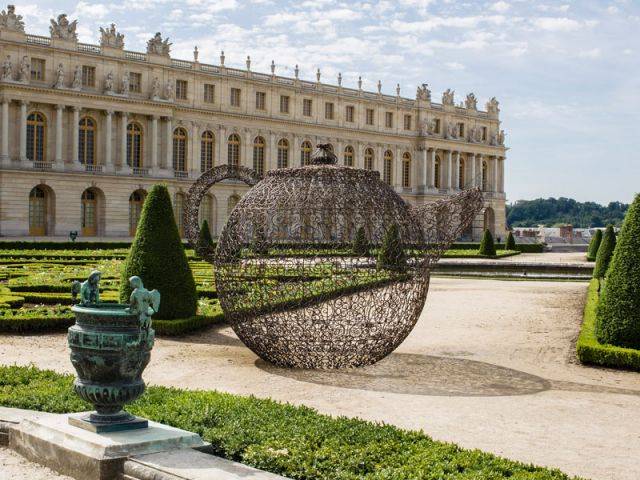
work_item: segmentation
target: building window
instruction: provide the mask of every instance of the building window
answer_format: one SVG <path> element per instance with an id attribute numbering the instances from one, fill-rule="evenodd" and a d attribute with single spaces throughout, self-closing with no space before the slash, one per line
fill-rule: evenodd
<path id="1" fill-rule="evenodd" d="M 241 101 L 241 90 L 238 88 L 231 88 L 230 91 L 230 105 L 234 107 L 240 107 Z"/>
<path id="2" fill-rule="evenodd" d="M 277 168 L 288 168 L 288 162 L 289 144 L 288 140 L 284 139 L 280 139 L 278 142 L 277 161 Z"/>
<path id="3" fill-rule="evenodd" d="M 345 118 L 346 122 L 350 122 L 350 123 L 354 122 L 354 114 L 355 110 L 354 106 L 350 105 L 347 105 L 345 109 Z"/>
<path id="4" fill-rule="evenodd" d="M 372 148 L 366 148 L 364 154 L 364 169 L 367 170 L 373 170 L 374 156 L 374 152 Z"/>
<path id="5" fill-rule="evenodd" d="M 176 80 L 176 88 L 175 92 L 176 96 L 176 99 L 183 100 L 187 100 L 188 90 L 188 82 L 184 80 Z"/>
<path id="6" fill-rule="evenodd" d="M 344 165 L 346 166 L 353 167 L 354 163 L 354 150 L 352 146 L 346 146 L 344 152 Z"/>
<path id="7" fill-rule="evenodd" d="M 184 235 L 184 225 L 183 221 L 184 207 L 184 193 L 176 193 L 174 199 L 174 216 L 179 233 L 181 237 Z"/>
<path id="8" fill-rule="evenodd" d="M 407 152 L 403 153 L 402 174 L 402 186 L 405 188 L 410 188 L 411 184 L 411 155 Z"/>
<path id="9" fill-rule="evenodd" d="M 44 162 L 46 157 L 45 144 L 46 146 L 46 121 L 43 114 L 37 112 L 35 113 L 31 113 L 27 118 L 27 137 L 26 154 L 28 159 L 32 161 Z"/>
<path id="10" fill-rule="evenodd" d="M 458 180 L 458 187 L 459 189 L 463 189 L 465 184 L 465 163 L 464 159 L 460 158 L 459 159 Z"/>
<path id="11" fill-rule="evenodd" d="M 185 129 L 181 127 L 174 129 L 173 138 L 173 171 L 186 172 L 187 143 L 187 133 Z"/>
<path id="12" fill-rule="evenodd" d="M 388 128 L 392 128 L 393 126 L 393 113 L 391 112 L 385 112 L 385 127 Z"/>
<path id="13" fill-rule="evenodd" d="M 367 108 L 365 117 L 366 115 L 365 122 L 366 120 L 366 125 L 374 125 L 374 110 L 372 109 Z"/>
<path id="14" fill-rule="evenodd" d="M 204 131 L 201 137 L 201 173 L 209 170 L 213 167 L 214 153 L 215 142 L 215 138 L 214 134 L 210 131 Z"/>
<path id="15" fill-rule="evenodd" d="M 464 123 L 460 122 L 459 124 L 458 122 L 458 137 L 462 139 L 465 135 L 465 127 Z"/>
<path id="16" fill-rule="evenodd" d="M 140 93 L 142 89 L 142 75 L 141 73 L 133 72 L 129 72 L 129 91 L 132 92 L 136 93 Z"/>
<path id="17" fill-rule="evenodd" d="M 259 136 L 254 139 L 253 146 L 253 168 L 260 176 L 264 176 L 265 156 L 265 141 L 263 137 Z"/>
<path id="18" fill-rule="evenodd" d="M 137 190 L 130 195 L 129 202 L 129 232 L 130 236 L 135 236 L 136 231 L 137 227 L 140 217 L 142 208 L 146 194 L 145 190 Z"/>
<path id="19" fill-rule="evenodd" d="M 383 177 L 383 181 L 388 185 L 392 185 L 393 158 L 393 154 L 390 150 L 386 150 L 384 154 Z"/>
<path id="20" fill-rule="evenodd" d="M 92 118 L 88 117 L 84 117 L 79 121 L 78 154 L 80 163 L 87 165 L 95 165 L 95 146 L 96 124 Z"/>
<path id="21" fill-rule="evenodd" d="M 412 128 L 412 116 L 407 114 L 405 114 L 404 117 L 404 130 L 411 130 Z"/>
<path id="22" fill-rule="evenodd" d="M 266 108 L 266 94 L 267 93 L 258 91 L 257 93 L 256 91 L 256 103 L 255 108 L 258 110 L 265 110 Z"/>
<path id="23" fill-rule="evenodd" d="M 440 134 L 441 132 L 441 123 L 440 119 L 434 119 L 434 133 L 436 134 Z"/>
<path id="24" fill-rule="evenodd" d="M 334 119 L 334 103 L 330 102 L 325 102 L 325 119 L 332 120 Z"/>
<path id="25" fill-rule="evenodd" d="M 228 165 L 233 166 L 238 166 L 240 163 L 240 137 L 236 134 L 231 134 L 228 139 Z"/>
<path id="26" fill-rule="evenodd" d="M 82 65 L 82 86 L 87 87 L 95 87 L 95 74 L 96 70 L 94 66 L 90 66 Z"/>
<path id="27" fill-rule="evenodd" d="M 212 104 L 215 103 L 215 85 L 213 84 L 204 84 L 203 102 L 208 103 Z"/>
<path id="28" fill-rule="evenodd" d="M 482 127 L 481 131 L 482 133 L 482 141 L 486 141 L 487 140 L 488 130 L 487 132 L 487 127 Z"/>
<path id="29" fill-rule="evenodd" d="M 289 104 L 290 98 L 289 96 L 281 95 L 280 98 L 280 113 L 287 114 L 289 113 Z"/>
<path id="30" fill-rule="evenodd" d="M 143 142 L 142 129 L 138 123 L 131 123 L 127 125 L 127 156 L 126 161 L 128 166 L 135 168 L 142 168 L 142 150 Z"/>
<path id="31" fill-rule="evenodd" d="M 47 234 L 47 196 L 44 190 L 39 187 L 34 187 L 29 194 L 29 235 L 40 236 Z"/>
<path id="32" fill-rule="evenodd" d="M 308 116 L 308 117 L 312 116 L 312 100 L 310 99 L 303 99 L 303 116 Z"/>
<path id="33" fill-rule="evenodd" d="M 30 75 L 32 81 L 45 81 L 45 69 L 46 63 L 44 59 L 36 58 L 31 58 L 31 70 Z"/>
<path id="34" fill-rule="evenodd" d="M 301 146 L 301 152 L 300 150 L 301 156 L 301 166 L 305 166 L 310 164 L 310 161 L 312 149 L 311 143 L 308 141 L 304 141 Z"/>
<path id="35" fill-rule="evenodd" d="M 440 180 L 441 174 L 441 161 L 439 157 L 435 157 L 434 170 L 434 186 L 439 189 L 441 185 L 441 178 Z"/>
<path id="36" fill-rule="evenodd" d="M 481 181 L 481 185 L 482 191 L 488 191 L 488 165 L 486 161 L 482 161 L 482 170 L 481 174 L 482 176 Z"/>

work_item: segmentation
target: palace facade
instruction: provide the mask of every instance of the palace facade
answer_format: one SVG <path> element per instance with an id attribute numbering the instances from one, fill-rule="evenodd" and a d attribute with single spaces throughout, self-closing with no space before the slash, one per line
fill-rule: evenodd
<path id="1" fill-rule="evenodd" d="M 418 88 L 414 98 L 401 97 L 399 85 L 394 96 L 372 91 L 343 87 L 341 75 L 335 84 L 324 83 L 318 69 L 315 82 L 301 80 L 296 66 L 294 79 L 277 75 L 274 61 L 269 74 L 254 72 L 248 57 L 245 70 L 226 67 L 224 52 L 217 66 L 199 62 L 197 47 L 192 62 L 170 58 L 170 42 L 159 33 L 149 40 L 146 53 L 125 50 L 123 37 L 113 25 L 102 29 L 100 46 L 77 42 L 76 23 L 63 14 L 52 20 L 49 37 L 26 34 L 22 18 L 10 4 L 0 15 L 0 236 L 66 236 L 72 230 L 84 236 L 126 237 L 134 234 L 144 196 L 152 185 L 161 181 L 169 186 L 179 224 L 187 190 L 197 177 L 212 166 L 226 163 L 250 167 L 261 173 L 271 169 L 304 165 L 316 144 L 330 142 L 341 163 L 355 167 L 375 170 L 410 204 L 420 204 L 447 196 L 469 185 L 479 185 L 485 193 L 485 207 L 466 236 L 477 240 L 485 227 L 502 237 L 505 231 L 504 163 L 506 151 L 496 98 L 487 102 L 485 111 L 479 110 L 473 93 L 457 105 L 452 90 L 444 92 L 441 103 L 433 102 L 427 84 Z M 201 207 L 200 216 L 209 220 L 213 236 L 219 233 L 231 210 L 248 187 L 242 183 L 229 180 L 213 186 Z"/>

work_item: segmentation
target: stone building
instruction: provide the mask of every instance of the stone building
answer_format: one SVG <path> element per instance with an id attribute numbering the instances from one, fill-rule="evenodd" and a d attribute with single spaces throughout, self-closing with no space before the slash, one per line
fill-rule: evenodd
<path id="1" fill-rule="evenodd" d="M 253 72 L 248 57 L 245 70 L 226 67 L 224 51 L 217 66 L 199 62 L 197 47 L 192 62 L 170 58 L 170 42 L 159 33 L 149 40 L 145 54 L 124 49 L 124 36 L 113 26 L 102 28 L 100 45 L 78 43 L 75 22 L 63 14 L 51 20 L 50 37 L 26 34 L 22 19 L 11 5 L 0 16 L 0 236 L 37 236 L 66 235 L 73 230 L 84 236 L 124 237 L 134 233 L 145 194 L 154 183 L 165 182 L 172 193 L 176 212 L 181 211 L 189 184 L 209 167 L 226 163 L 248 166 L 258 171 L 304 165 L 316 143 L 330 143 L 341 162 L 355 167 L 375 170 L 409 203 L 420 204 L 444 197 L 468 185 L 479 185 L 486 193 L 485 207 L 467 237 L 479 238 L 484 227 L 504 236 L 505 222 L 504 165 L 506 151 L 496 98 L 486 103 L 486 111 L 478 110 L 476 97 L 471 93 L 458 105 L 451 90 L 444 92 L 441 103 L 433 102 L 427 84 L 419 87 L 414 98 L 401 97 L 399 85 L 395 96 L 383 94 L 379 82 L 377 92 L 363 91 L 361 79 L 356 89 L 343 86 L 341 75 L 335 84 L 324 83 L 318 69 L 315 82 L 300 80 L 297 65 L 294 78 L 278 76 L 273 61 L 270 73 Z M 219 233 L 231 209 L 248 187 L 238 182 L 226 181 L 213 187 L 202 205 L 201 216 L 208 219 L 214 236 Z"/>

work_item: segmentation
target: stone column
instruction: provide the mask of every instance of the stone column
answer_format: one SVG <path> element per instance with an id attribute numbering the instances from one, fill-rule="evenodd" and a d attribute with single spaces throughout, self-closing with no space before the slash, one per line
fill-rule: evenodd
<path id="1" fill-rule="evenodd" d="M 165 157 L 164 164 L 160 167 L 173 171 L 173 138 L 172 117 L 166 117 L 165 130 L 166 143 L 165 150 Z"/>
<path id="2" fill-rule="evenodd" d="M 496 156 L 497 157 L 493 157 L 493 167 L 494 173 L 493 189 L 494 193 L 499 191 L 499 187 L 498 166 L 498 157 Z"/>
<path id="3" fill-rule="evenodd" d="M 452 160 L 452 152 L 449 150 L 447 150 L 445 156 L 446 154 L 447 172 L 447 180 L 446 185 L 449 190 L 453 189 Z"/>
<path id="4" fill-rule="evenodd" d="M 267 166 L 266 169 L 267 171 L 277 169 L 277 158 L 276 139 L 275 141 L 276 134 L 270 131 L 268 137 L 266 150 L 266 162 Z"/>
<path id="5" fill-rule="evenodd" d="M 114 173 L 114 168 L 112 154 L 112 125 L 113 111 L 109 110 L 105 112 L 105 142 L 104 161 L 105 171 L 109 173 Z"/>
<path id="6" fill-rule="evenodd" d="M 500 171 L 500 177 L 499 190 L 497 190 L 501 193 L 504 193 L 505 169 L 504 171 L 505 161 L 505 157 L 501 157 L 499 161 Z"/>
<path id="7" fill-rule="evenodd" d="M 9 163 L 9 151 L 8 147 L 9 143 L 9 100 L 5 98 L 2 101 L 2 108 L 1 117 L 2 125 L 0 147 L 0 162 L 5 163 Z"/>
<path id="8" fill-rule="evenodd" d="M 201 146 L 200 137 L 200 128 L 196 122 L 192 122 L 191 143 L 192 148 L 190 150 L 188 165 L 188 170 L 190 177 L 195 178 L 199 177 L 200 169 L 200 150 Z"/>
<path id="9" fill-rule="evenodd" d="M 26 151 L 27 152 L 26 146 L 27 136 L 27 110 L 29 103 L 26 101 L 20 101 L 20 134 L 19 157 L 20 161 L 25 162 L 27 161 Z"/>
<path id="10" fill-rule="evenodd" d="M 154 176 L 158 175 L 159 166 L 158 149 L 158 123 L 159 117 L 156 115 L 151 115 L 151 121 L 150 150 L 151 174 Z"/>
<path id="11" fill-rule="evenodd" d="M 251 130 L 245 128 L 245 133 L 244 138 L 245 136 L 244 159 L 244 166 L 249 168 L 253 168 L 253 139 L 254 137 Z M 241 157 L 241 161 L 243 160 Z"/>
<path id="12" fill-rule="evenodd" d="M 127 163 L 127 132 L 128 116 L 127 112 L 121 112 L 120 135 L 120 170 L 128 171 L 131 167 Z"/>
<path id="13" fill-rule="evenodd" d="M 483 171 L 482 166 L 483 158 L 481 154 L 476 154 L 475 157 L 476 167 L 477 181 L 477 185 L 481 190 L 483 185 L 482 186 Z"/>
<path id="14" fill-rule="evenodd" d="M 221 165 L 226 163 L 226 130 L 223 126 L 219 126 L 218 129 L 216 141 L 217 152 L 216 157 L 214 160 L 214 165 Z"/>
<path id="15" fill-rule="evenodd" d="M 456 151 L 455 153 L 454 168 L 454 176 L 453 174 L 454 182 L 453 189 L 455 190 L 459 190 L 460 188 L 460 152 Z"/>
<path id="16" fill-rule="evenodd" d="M 72 136 L 72 158 L 71 160 L 73 164 L 78 165 L 80 159 L 79 158 L 79 119 L 80 107 L 73 107 Z"/>
<path id="17" fill-rule="evenodd" d="M 435 149 L 429 149 L 429 157 L 430 179 L 430 183 L 429 187 L 431 188 L 435 188 L 436 181 L 435 176 Z"/>
<path id="18" fill-rule="evenodd" d="M 55 132 L 55 156 L 54 160 L 56 169 L 62 170 L 64 168 L 62 156 L 62 138 L 63 121 L 64 105 L 56 105 Z M 77 161 L 77 154 L 74 159 Z"/>
<path id="19" fill-rule="evenodd" d="M 467 155 L 471 165 L 471 180 L 470 185 L 475 188 L 478 184 L 476 177 L 476 158 L 475 154 L 471 153 L 471 154 Z"/>
<path id="20" fill-rule="evenodd" d="M 420 157 L 420 162 L 422 169 L 423 176 L 420 180 L 420 185 L 424 185 L 423 186 L 426 191 L 429 182 L 428 169 L 428 162 L 427 158 L 428 152 L 426 146 L 420 149 L 418 154 Z"/>

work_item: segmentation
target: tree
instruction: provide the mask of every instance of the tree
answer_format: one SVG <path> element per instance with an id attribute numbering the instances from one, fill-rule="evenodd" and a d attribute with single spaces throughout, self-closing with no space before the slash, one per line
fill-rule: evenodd
<path id="1" fill-rule="evenodd" d="M 205 219 L 202 223 L 200 230 L 198 242 L 198 247 L 209 250 L 213 247 L 213 239 L 210 232 L 208 221 Z"/>
<path id="2" fill-rule="evenodd" d="M 603 290 L 597 307 L 596 326 L 596 338 L 602 343 L 631 348 L 640 349 L 640 195 L 637 194 L 626 215 L 609 268 Z"/>
<path id="3" fill-rule="evenodd" d="M 377 258 L 377 269 L 405 270 L 407 266 L 407 261 L 402 242 L 399 233 L 398 225 L 393 223 L 385 233 L 382 245 Z"/>
<path id="4" fill-rule="evenodd" d="M 515 239 L 512 232 L 510 231 L 509 231 L 506 242 L 505 247 L 506 250 L 516 250 L 516 246 Z"/>
<path id="5" fill-rule="evenodd" d="M 478 253 L 485 256 L 496 256 L 496 250 L 492 234 L 491 234 L 490 230 L 486 229 L 484 233 L 483 237 L 481 241 Z"/>
<path id="6" fill-rule="evenodd" d="M 369 251 L 369 245 L 367 240 L 365 230 L 363 226 L 357 229 L 355 238 L 352 246 L 352 250 L 355 255 L 360 256 L 364 256 L 368 255 Z"/>
<path id="7" fill-rule="evenodd" d="M 168 190 L 165 185 L 154 185 L 145 200 L 142 210 L 134 241 L 129 251 L 122 273 L 120 289 L 120 302 L 128 303 L 131 290 L 128 281 L 129 277 L 136 275 L 141 278 L 146 288 L 159 290 L 161 297 L 160 309 L 155 318 L 164 319 L 186 318 L 195 315 L 197 307 L 197 295 L 194 279 L 188 263 L 175 220 Z"/>
<path id="8" fill-rule="evenodd" d="M 589 246 L 587 256 L 590 259 L 595 259 L 597 255 L 598 250 L 602 241 L 602 230 L 596 230 L 596 231 L 591 240 Z"/>
<path id="9" fill-rule="evenodd" d="M 616 236 L 612 225 L 609 225 L 606 230 L 598 250 L 596 258 L 596 262 L 593 273 L 593 277 L 599 279 L 605 278 L 616 244 Z"/>

